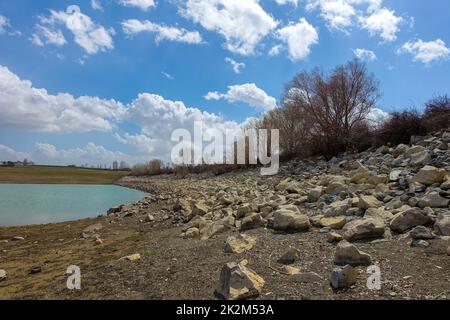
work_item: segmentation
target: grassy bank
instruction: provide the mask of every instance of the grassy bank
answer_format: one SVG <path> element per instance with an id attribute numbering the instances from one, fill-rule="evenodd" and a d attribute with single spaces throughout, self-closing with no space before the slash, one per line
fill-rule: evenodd
<path id="1" fill-rule="evenodd" d="M 115 171 L 92 169 L 61 167 L 37 166 L 32 166 L 30 167 L 0 167 L 0 183 L 22 183 L 26 184 L 30 183 L 61 184 L 111 184 L 128 174 L 128 172 L 122 171 Z"/>

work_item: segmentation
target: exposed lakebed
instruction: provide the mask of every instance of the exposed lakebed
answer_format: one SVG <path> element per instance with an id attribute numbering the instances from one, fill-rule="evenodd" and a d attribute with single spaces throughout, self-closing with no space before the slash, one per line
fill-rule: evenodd
<path id="1" fill-rule="evenodd" d="M 0 184 L 0 226 L 13 226 L 52 223 L 82 219 L 96 216 L 100 214 L 105 214 L 108 209 L 114 206 L 135 202 L 145 197 L 145 193 L 135 190 L 112 185 L 58 185 L 36 184 Z"/>

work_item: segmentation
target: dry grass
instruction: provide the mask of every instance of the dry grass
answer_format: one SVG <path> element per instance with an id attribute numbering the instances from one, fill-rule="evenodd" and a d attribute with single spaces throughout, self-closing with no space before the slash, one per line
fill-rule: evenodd
<path id="1" fill-rule="evenodd" d="M 111 184 L 123 177 L 128 175 L 128 172 L 78 168 L 62 167 L 32 166 L 30 167 L 0 167 L 0 183 L 22 183 L 26 184 L 30 183 L 55 184 Z"/>

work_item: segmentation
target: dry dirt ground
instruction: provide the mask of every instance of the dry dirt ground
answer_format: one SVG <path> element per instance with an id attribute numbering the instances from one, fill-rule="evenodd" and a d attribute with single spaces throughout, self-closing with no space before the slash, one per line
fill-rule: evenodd
<path id="1" fill-rule="evenodd" d="M 215 299 L 214 290 L 218 283 L 221 268 L 225 263 L 247 259 L 251 268 L 264 278 L 266 283 L 260 299 L 450 299 L 450 257 L 445 254 L 449 243 L 442 240 L 430 241 L 431 245 L 428 249 L 410 248 L 408 239 L 396 238 L 389 242 L 369 243 L 357 243 L 359 248 L 372 256 L 373 261 L 381 267 L 382 287 L 380 291 L 369 290 L 366 286 L 366 268 L 361 268 L 358 282 L 354 287 L 342 292 L 334 292 L 329 284 L 329 278 L 332 270 L 335 246 L 327 242 L 327 236 L 315 228 L 306 233 L 278 234 L 266 229 L 257 229 L 246 232 L 257 237 L 257 244 L 251 251 L 241 254 L 227 254 L 223 251 L 225 240 L 231 233 L 222 234 L 206 241 L 180 238 L 181 228 L 172 226 L 170 222 L 141 223 L 142 217 L 130 217 L 110 225 L 107 216 L 94 219 L 48 225 L 11 228 L 0 228 L 0 269 L 7 270 L 7 279 L 0 282 L 0 299 Z M 274 271 L 269 264 L 276 269 L 280 267 L 276 261 L 289 247 L 296 247 L 300 252 L 300 259 L 294 264 L 304 272 L 314 271 L 323 278 L 318 283 L 296 283 L 291 276 Z M 66 288 L 67 268 L 70 264 L 81 267 L 82 281 L 80 291 L 71 291 Z M 103 228 L 97 231 L 104 243 L 97 246 L 92 239 L 81 240 L 80 235 L 85 228 L 101 222 Z M 141 254 L 142 258 L 137 261 L 119 261 L 120 258 L 135 253 Z M 37 264 L 42 265 L 42 273 L 29 274 L 30 268 Z M 20 241 L 9 241 L 16 236 L 25 237 Z M 158 211 L 156 206 L 150 210 Z"/>

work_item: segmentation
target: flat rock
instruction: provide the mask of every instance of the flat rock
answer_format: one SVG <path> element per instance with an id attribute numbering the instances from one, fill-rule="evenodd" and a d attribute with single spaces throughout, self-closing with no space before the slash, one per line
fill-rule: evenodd
<path id="1" fill-rule="evenodd" d="M 300 269 L 298 268 L 286 265 L 283 266 L 283 271 L 287 274 L 292 276 L 293 275 L 297 275 L 301 273 Z"/>
<path id="2" fill-rule="evenodd" d="M 450 236 L 450 213 L 443 213 L 439 214 L 436 220 L 434 227 L 436 233 L 443 236 Z"/>
<path id="3" fill-rule="evenodd" d="M 385 230 L 385 225 L 382 219 L 378 219 L 370 218 L 366 218 L 361 220 L 355 220 L 345 226 L 345 231 L 343 237 L 348 241 L 355 241 L 369 239 L 374 239 L 383 237 Z"/>
<path id="4" fill-rule="evenodd" d="M 337 246 L 334 259 L 334 263 L 337 265 L 344 265 L 359 266 L 361 265 L 366 266 L 371 264 L 371 259 L 370 255 L 360 251 L 356 246 L 346 241 L 341 241 Z"/>
<path id="5" fill-rule="evenodd" d="M 286 210 L 287 209 L 281 209 L 274 212 L 271 221 L 271 226 L 274 230 L 283 231 L 291 231 L 296 232 L 307 231 L 311 227 L 310 223 L 309 218 L 305 215 Z"/>
<path id="6" fill-rule="evenodd" d="M 320 223 L 322 227 L 324 227 L 334 229 L 342 229 L 346 223 L 347 222 L 347 218 L 344 216 L 339 216 L 335 217 L 325 217 L 320 220 Z"/>
<path id="7" fill-rule="evenodd" d="M 345 265 L 347 266 L 340 267 L 336 267 L 333 271 L 331 275 L 331 285 L 334 289 L 339 290 L 345 289 L 350 287 L 356 284 L 357 279 L 358 275 L 358 271 L 350 265 Z"/>
<path id="8" fill-rule="evenodd" d="M 382 206 L 382 204 L 378 199 L 373 196 L 366 196 L 364 195 L 359 198 L 359 200 L 358 207 L 363 210 L 366 210 L 370 208 L 377 208 Z"/>
<path id="9" fill-rule="evenodd" d="M 424 225 L 431 221 L 430 217 L 425 214 L 421 209 L 417 208 L 410 208 L 395 215 L 390 223 L 390 227 L 392 231 L 399 233 L 403 233 L 407 230 L 420 225 Z"/>
<path id="10" fill-rule="evenodd" d="M 444 181 L 446 174 L 445 170 L 439 169 L 435 167 L 431 166 L 425 166 L 414 176 L 412 180 L 413 182 L 417 182 L 426 185 L 431 185 L 435 183 L 441 183 Z"/>
<path id="11" fill-rule="evenodd" d="M 216 290 L 216 294 L 220 297 L 227 300 L 239 300 L 253 298 L 259 296 L 265 283 L 264 279 L 251 269 L 247 267 L 247 261 L 245 260 L 239 263 L 232 262 L 225 265 L 222 269 L 220 276 L 218 288 Z"/>
<path id="12" fill-rule="evenodd" d="M 29 273 L 30 274 L 35 274 L 40 273 L 42 272 L 42 268 L 41 265 L 34 265 L 30 268 Z"/>
<path id="13" fill-rule="evenodd" d="M 227 240 L 224 249 L 225 253 L 231 253 L 240 254 L 247 251 L 251 250 L 256 244 L 256 238 L 243 234 L 241 234 L 237 236 L 230 236 Z"/>

